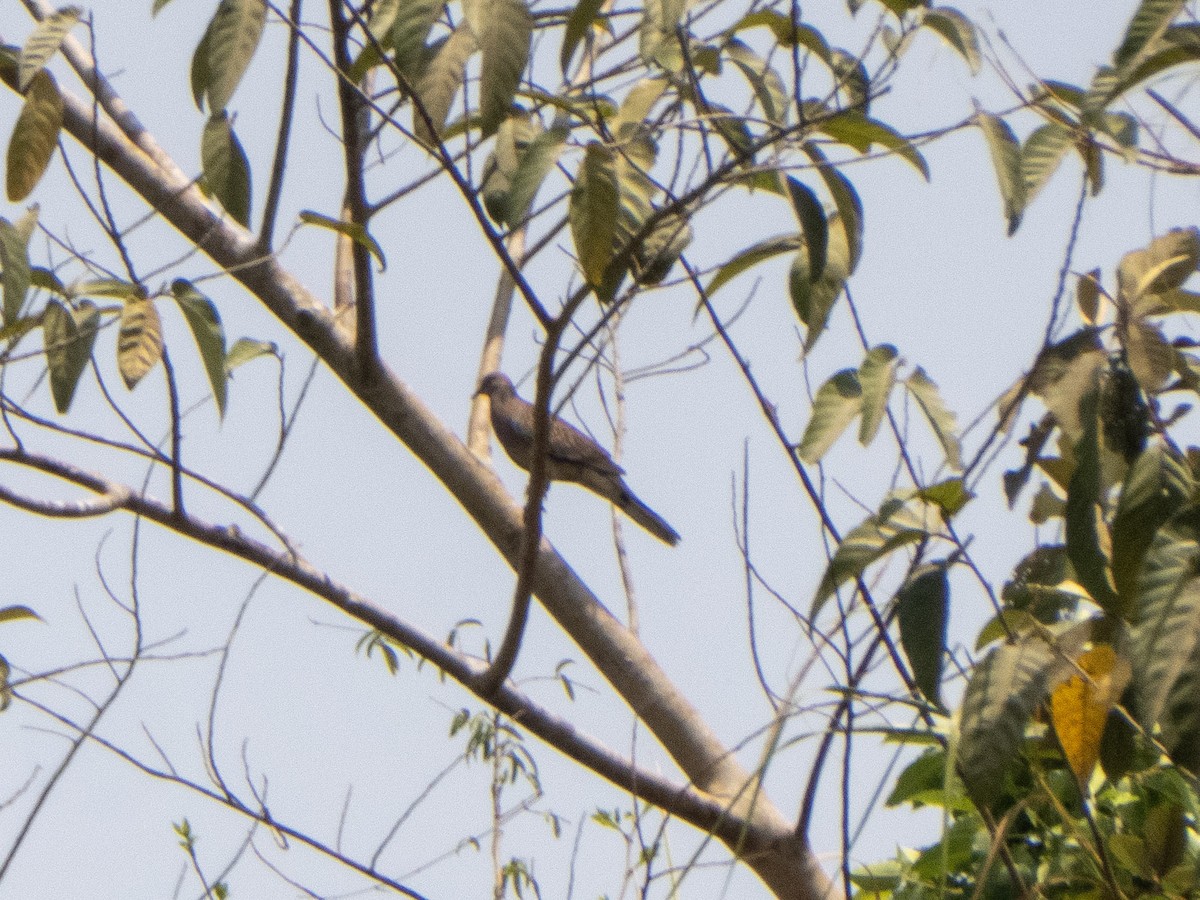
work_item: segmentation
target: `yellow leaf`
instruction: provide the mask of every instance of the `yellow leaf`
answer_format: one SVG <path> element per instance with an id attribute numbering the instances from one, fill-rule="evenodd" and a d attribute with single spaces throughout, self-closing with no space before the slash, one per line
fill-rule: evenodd
<path id="1" fill-rule="evenodd" d="M 1051 715 L 1054 728 L 1069 765 L 1079 781 L 1086 784 L 1098 759 L 1101 739 L 1110 709 L 1116 704 L 1130 676 L 1128 660 L 1118 658 L 1111 645 L 1099 645 L 1080 656 L 1075 663 L 1084 674 L 1075 674 L 1055 688 L 1051 696 Z"/>

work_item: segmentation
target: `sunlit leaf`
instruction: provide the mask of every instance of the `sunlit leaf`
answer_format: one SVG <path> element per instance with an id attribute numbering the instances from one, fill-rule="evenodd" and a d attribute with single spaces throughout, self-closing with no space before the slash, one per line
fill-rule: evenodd
<path id="1" fill-rule="evenodd" d="M 616 115 L 608 123 L 610 129 L 617 138 L 623 138 L 627 130 L 641 127 L 654 106 L 662 96 L 670 83 L 668 79 L 661 77 L 644 78 L 632 86 L 621 103 Z"/>
<path id="2" fill-rule="evenodd" d="M 1153 295 L 1180 288 L 1200 264 L 1200 229 L 1193 227 L 1174 229 L 1156 238 L 1144 249 L 1133 251 L 1123 257 L 1118 267 L 1118 300 L 1131 305 L 1146 294 Z"/>
<path id="3" fill-rule="evenodd" d="M 973 74 L 977 74 L 980 69 L 981 61 L 977 34 L 970 20 L 954 7 L 939 6 L 926 12 L 922 20 L 921 24 L 937 33 L 964 58 Z"/>
<path id="4" fill-rule="evenodd" d="M 380 246 L 363 225 L 359 223 L 341 221 L 309 210 L 303 210 L 299 213 L 299 217 L 302 222 L 333 231 L 348 237 L 354 242 L 367 249 L 376 259 L 379 263 L 381 272 L 386 271 L 386 259 Z"/>
<path id="5" fill-rule="evenodd" d="M 134 300 L 126 303 L 121 314 L 117 345 L 118 368 L 127 387 L 131 390 L 162 357 L 161 321 L 152 300 Z"/>
<path id="6" fill-rule="evenodd" d="M 1051 122 L 1038 127 L 1029 137 L 1020 152 L 1020 167 L 1026 206 L 1037 195 L 1057 170 L 1063 158 L 1073 145 L 1074 136 L 1070 129 L 1057 122 Z"/>
<path id="7" fill-rule="evenodd" d="M 948 519 L 958 514 L 975 495 L 968 490 L 961 477 L 954 477 L 920 489 L 917 493 L 917 497 L 935 505 L 941 510 L 944 518 Z"/>
<path id="8" fill-rule="evenodd" d="M 77 7 L 65 7 L 41 20 L 37 24 L 21 50 L 18 65 L 18 89 L 24 93 L 34 78 L 58 51 L 64 38 L 82 16 L 82 10 Z"/>
<path id="9" fill-rule="evenodd" d="M 195 340 L 212 389 L 219 416 L 223 417 L 227 397 L 226 344 L 224 333 L 216 307 L 209 298 L 199 291 L 189 282 L 183 279 L 176 279 L 170 288 L 174 297 L 184 315 Z"/>
<path id="10" fill-rule="evenodd" d="M 30 194 L 39 182 L 48 166 L 56 147 L 63 119 L 63 102 L 53 77 L 47 70 L 39 70 L 32 78 L 9 142 L 6 163 L 6 183 L 8 199 L 12 202 L 20 202 Z"/>
<path id="11" fill-rule="evenodd" d="M 131 299 L 145 299 L 146 295 L 145 288 L 122 279 L 108 278 L 89 279 L 73 283 L 71 287 L 71 295 L 77 297 L 85 296 L 118 299 L 124 301 Z"/>
<path id="12" fill-rule="evenodd" d="M 519 84 L 529 57 L 533 20 L 523 0 L 478 0 L 481 28 L 476 30 L 476 39 L 482 54 L 480 78 L 480 124 L 484 137 L 492 134 L 509 115 L 514 94 Z"/>
<path id="13" fill-rule="evenodd" d="M 1184 7 L 1186 0 L 1141 0 L 1138 8 L 1128 27 L 1121 44 L 1114 54 L 1114 64 L 1119 67 L 1127 65 L 1150 44 L 1154 38 L 1161 35 Z"/>
<path id="14" fill-rule="evenodd" d="M 27 249 L 38 211 L 36 206 L 14 224 L 0 216 L 0 264 L 3 268 L 2 276 L 4 321 L 6 325 L 15 321 L 22 311 L 31 281 L 31 271 Z"/>
<path id="15" fill-rule="evenodd" d="M 1088 325 L 1095 325 L 1099 316 L 1100 282 L 1100 269 L 1096 268 L 1087 273 L 1079 276 L 1076 292 L 1076 301 L 1081 317 Z"/>
<path id="16" fill-rule="evenodd" d="M 0 608 L 0 623 L 28 619 L 39 621 L 43 621 L 41 616 L 27 606 L 21 605 L 13 605 Z"/>
<path id="17" fill-rule="evenodd" d="M 960 445 L 956 433 L 956 417 L 945 404 L 935 383 L 929 378 L 921 367 L 917 367 L 904 383 L 918 404 L 931 426 L 946 456 L 947 464 L 953 469 L 962 469 Z"/>
<path id="18" fill-rule="evenodd" d="M 858 377 L 862 390 L 861 408 L 862 412 L 858 439 L 863 446 L 869 445 L 874 438 L 886 413 L 888 401 L 896 379 L 896 370 L 898 363 L 898 352 L 892 344 L 882 344 L 870 349 L 858 371 Z"/>
<path id="19" fill-rule="evenodd" d="M 523 151 L 503 201 L 503 223 L 515 228 L 529 214 L 538 191 L 545 179 L 555 167 L 567 138 L 567 130 L 562 128 L 554 128 L 538 135 Z"/>
<path id="20" fill-rule="evenodd" d="M 9 679 L 11 671 L 8 662 L 4 656 L 0 654 L 0 712 L 6 710 L 11 704 L 13 695 Z"/>
<path id="21" fill-rule="evenodd" d="M 614 240 L 621 197 L 616 171 L 615 154 L 611 148 L 593 141 L 587 147 L 570 197 L 569 214 L 570 227 L 579 263 L 588 284 L 597 289 L 601 285 L 614 253 Z"/>
<path id="22" fill-rule="evenodd" d="M 422 73 L 414 87 L 417 99 L 423 110 L 414 108 L 414 131 L 418 138 L 433 144 L 440 136 L 456 96 L 462 84 L 467 60 L 477 49 L 475 36 L 464 21 L 451 34 Z"/>
<path id="23" fill-rule="evenodd" d="M 835 374 L 820 387 L 814 400 L 812 414 L 798 449 L 799 458 L 810 464 L 817 463 L 860 412 L 863 392 L 856 372 L 851 369 L 845 369 Z"/>
<path id="24" fill-rule="evenodd" d="M 922 694 L 935 705 L 941 706 L 940 693 L 948 618 L 949 588 L 946 565 L 939 564 L 922 566 L 915 571 L 896 594 L 897 615 L 902 646 L 913 673 L 913 677 Z"/>
<path id="25" fill-rule="evenodd" d="M 1079 781 L 1084 784 L 1089 778 L 1100 755 L 1101 740 L 1108 718 L 1109 710 L 1115 706 L 1129 678 L 1130 668 L 1126 660 L 1119 658 L 1111 645 L 1101 644 L 1080 655 L 1076 663 L 1084 672 L 1072 675 L 1053 689 L 1050 699 L 1051 720 L 1069 766 Z"/>
<path id="26" fill-rule="evenodd" d="M 796 251 L 800 246 L 800 240 L 794 235 L 783 235 L 764 240 L 738 252 L 733 258 L 718 268 L 706 289 L 710 296 L 733 279 L 757 265 L 777 256 Z"/>
<path id="27" fill-rule="evenodd" d="M 57 410 L 60 414 L 68 412 L 80 377 L 90 361 L 99 324 L 99 314 L 95 305 L 85 300 L 74 310 L 54 300 L 47 303 L 43 319 L 43 338 L 47 362 L 51 392 Z"/>
<path id="28" fill-rule="evenodd" d="M 246 338 L 239 338 L 229 350 L 226 357 L 224 367 L 226 373 L 230 373 L 235 369 L 254 359 L 266 356 L 279 356 L 278 346 L 273 342 L 257 340 Z"/>
<path id="29" fill-rule="evenodd" d="M 840 216 L 830 216 L 826 265 L 819 279 L 812 279 L 806 246 L 800 246 L 788 277 L 792 302 L 798 316 L 807 329 L 805 348 L 809 350 L 824 331 L 834 304 L 842 292 L 846 279 L 849 275 L 849 249 L 846 242 L 846 231 L 840 224 Z"/>
<path id="30" fill-rule="evenodd" d="M 201 155 L 204 174 L 204 186 L 209 194 L 217 199 L 233 219 L 243 226 L 249 227 L 251 196 L 251 188 L 249 162 L 226 114 L 222 112 L 209 119 L 205 126 L 202 138 Z"/>
<path id="31" fill-rule="evenodd" d="M 210 112 L 215 116 L 227 108 L 258 46 L 264 26 L 267 10 L 266 0 L 221 0 L 206 33 L 207 51 L 206 73 L 207 77 L 206 90 Z"/>
<path id="32" fill-rule="evenodd" d="M 1025 182 L 1022 170 L 1021 148 L 1012 130 L 1004 120 L 990 113 L 981 111 L 976 114 L 975 121 L 983 133 L 991 156 L 1004 206 L 1004 213 L 1008 223 L 1008 235 L 1012 235 L 1018 228 L 1026 205 Z"/>
<path id="33" fill-rule="evenodd" d="M 902 157 L 917 169 L 927 181 L 930 176 L 928 165 L 913 143 L 885 124 L 869 118 L 857 109 L 845 109 L 819 123 L 819 129 L 839 142 L 847 145 L 861 153 L 867 153 L 873 144 L 878 144 Z"/>
<path id="34" fill-rule="evenodd" d="M 749 83 L 763 112 L 764 118 L 773 123 L 782 124 L 786 121 L 790 98 L 780 77 L 767 61 L 754 52 L 749 46 L 737 39 L 732 39 L 724 48 L 724 52 L 743 74 Z"/>

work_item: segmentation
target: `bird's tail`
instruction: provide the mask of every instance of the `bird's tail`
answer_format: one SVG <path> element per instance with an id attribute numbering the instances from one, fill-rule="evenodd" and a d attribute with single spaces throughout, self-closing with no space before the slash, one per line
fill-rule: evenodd
<path id="1" fill-rule="evenodd" d="M 664 519 L 632 493 L 626 486 L 622 485 L 620 496 L 615 500 L 618 507 L 637 524 L 667 544 L 674 546 L 680 541 L 680 536 Z"/>

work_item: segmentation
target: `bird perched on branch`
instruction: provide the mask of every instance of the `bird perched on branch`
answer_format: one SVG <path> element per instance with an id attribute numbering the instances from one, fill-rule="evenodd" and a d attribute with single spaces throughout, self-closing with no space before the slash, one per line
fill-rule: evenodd
<path id="1" fill-rule="evenodd" d="M 681 537 L 668 523 L 633 494 L 623 480 L 623 471 L 603 448 L 576 428 L 556 417 L 551 417 L 546 462 L 548 479 L 576 483 L 609 500 L 643 528 L 670 545 L 676 545 Z M 532 405 L 517 395 L 510 379 L 499 371 L 484 376 L 476 393 L 489 396 L 492 427 L 498 440 L 514 463 L 528 471 L 531 465 L 534 436 L 534 410 Z"/>

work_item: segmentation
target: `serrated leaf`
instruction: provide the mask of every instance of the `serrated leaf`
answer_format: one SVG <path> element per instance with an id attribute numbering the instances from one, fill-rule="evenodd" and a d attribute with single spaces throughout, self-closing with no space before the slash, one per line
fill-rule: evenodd
<path id="1" fill-rule="evenodd" d="M 815 593 L 809 617 L 815 619 L 826 602 L 841 585 L 862 575 L 869 566 L 904 546 L 926 538 L 930 534 L 925 513 L 928 509 L 922 504 L 907 503 L 899 499 L 890 499 L 884 503 L 880 511 L 847 533 L 838 546 Z"/>
<path id="2" fill-rule="evenodd" d="M 1120 46 L 1114 54 L 1114 63 L 1118 68 L 1130 64 L 1147 46 L 1153 39 L 1161 35 L 1183 8 L 1185 4 L 1184 0 L 1142 0 L 1130 23 Z"/>
<path id="3" fill-rule="evenodd" d="M 226 342 L 219 315 L 213 302 L 185 279 L 177 279 L 172 283 L 171 290 L 191 330 L 209 379 L 219 416 L 223 418 L 227 400 Z"/>
<path id="4" fill-rule="evenodd" d="M 229 350 L 226 356 L 224 367 L 226 373 L 230 373 L 235 369 L 254 359 L 266 356 L 278 356 L 279 352 L 276 344 L 272 342 L 245 338 L 239 338 Z"/>
<path id="5" fill-rule="evenodd" d="M 1139 698 L 1138 718 L 1145 728 L 1152 729 L 1163 711 L 1168 694 L 1195 652 L 1200 634 L 1200 578 L 1197 573 L 1200 562 L 1200 543 L 1197 539 L 1195 508 L 1182 513 L 1156 534 L 1145 557 L 1138 581 L 1138 618 L 1131 635 L 1131 652 Z"/>
<path id="6" fill-rule="evenodd" d="M 857 109 L 845 109 L 819 123 L 819 129 L 837 141 L 851 147 L 860 153 L 867 153 L 873 144 L 878 144 L 900 156 L 916 168 L 927 181 L 930 177 L 929 167 L 923 156 L 911 142 L 893 129 L 879 121 L 869 118 Z"/>
<path id="7" fill-rule="evenodd" d="M 581 0 L 575 6 L 567 19 L 560 55 L 560 64 L 562 73 L 565 78 L 576 49 L 589 29 L 595 21 L 605 0 Z"/>
<path id="8" fill-rule="evenodd" d="M 836 373 L 820 387 L 814 400 L 812 413 L 797 451 L 801 459 L 810 464 L 817 463 L 860 412 L 863 392 L 855 369 L 846 369 Z"/>
<path id="9" fill-rule="evenodd" d="M 789 287 L 793 307 L 801 321 L 806 327 L 805 349 L 809 351 L 824 331 L 834 304 L 842 292 L 846 279 L 849 275 L 849 248 L 846 242 L 846 230 L 840 226 L 840 216 L 830 216 L 826 264 L 820 278 L 815 280 L 811 277 L 806 246 L 800 245 L 789 275 Z"/>
<path id="10" fill-rule="evenodd" d="M 432 144 L 440 137 L 456 95 L 462 85 L 467 60 L 477 49 L 475 36 L 465 22 L 461 22 L 429 62 L 414 86 L 416 96 L 425 112 L 425 117 L 418 110 L 414 110 L 414 132 L 418 138 Z"/>
<path id="11" fill-rule="evenodd" d="M 299 217 L 302 222 L 333 231 L 346 236 L 354 242 L 367 249 L 376 259 L 379 263 L 381 272 L 386 271 L 386 259 L 378 242 L 370 235 L 365 226 L 359 223 L 346 222 L 323 215 L 310 210 L 304 210 L 299 213 Z"/>
<path id="12" fill-rule="evenodd" d="M 161 321 L 152 300 L 134 300 L 126 303 L 121 314 L 117 345 L 118 368 L 128 389 L 133 389 L 137 384 L 162 357 Z"/>
<path id="13" fill-rule="evenodd" d="M 206 33 L 205 93 L 207 97 L 210 112 L 215 116 L 227 108 L 259 44 L 266 19 L 267 7 L 265 0 L 221 0 Z"/>
<path id="14" fill-rule="evenodd" d="M 1037 127 L 1020 150 L 1020 163 L 1021 177 L 1024 187 L 1024 202 L 1028 205 L 1058 169 L 1064 157 L 1074 143 L 1074 136 L 1070 129 L 1055 121 Z"/>
<path id="15" fill-rule="evenodd" d="M 21 202 L 32 192 L 42 177 L 54 153 L 63 121 L 63 102 L 53 77 L 48 71 L 38 70 L 32 78 L 9 142 L 6 164 L 6 182 L 8 199 L 12 202 Z"/>
<path id="16" fill-rule="evenodd" d="M 1100 280 L 1100 268 L 1095 268 L 1089 272 L 1079 276 L 1076 292 L 1076 299 L 1081 317 L 1089 325 L 1095 325 L 1099 316 Z"/>
<path id="17" fill-rule="evenodd" d="M 587 283 L 595 289 L 603 284 L 605 274 L 614 255 L 614 245 L 621 194 L 617 177 L 615 153 L 611 148 L 593 141 L 586 148 L 570 198 L 568 217 L 578 260 Z"/>
<path id="18" fill-rule="evenodd" d="M 938 564 L 919 567 L 896 594 L 897 612 L 901 643 L 913 673 L 914 680 L 924 696 L 933 704 L 941 707 L 940 692 L 948 616 L 949 590 L 946 565 Z"/>
<path id="19" fill-rule="evenodd" d="M 391 30 L 391 44 L 394 49 L 396 66 L 411 87 L 421 74 L 426 58 L 426 42 L 434 24 L 440 17 L 445 7 L 445 0 L 405 0 L 400 5 Z"/>
<path id="20" fill-rule="evenodd" d="M 706 293 L 711 295 L 738 276 L 759 264 L 777 256 L 796 251 L 801 245 L 796 235 L 781 235 L 757 243 L 739 252 L 727 262 L 719 267 L 707 286 Z"/>
<path id="21" fill-rule="evenodd" d="M 803 148 L 816 165 L 817 170 L 834 200 L 838 213 L 840 223 L 845 233 L 849 251 L 849 272 L 854 273 L 862 254 L 862 239 L 864 227 L 864 215 L 862 203 L 852 183 L 835 167 L 829 164 L 817 145 L 811 141 L 804 144 Z"/>
<path id="22" fill-rule="evenodd" d="M 0 264 L 3 268 L 2 276 L 4 321 L 6 325 L 15 321 L 21 313 L 31 280 L 31 271 L 27 250 L 33 224 L 36 220 L 36 206 L 33 211 L 34 218 L 31 222 L 28 215 L 19 220 L 15 225 L 0 216 Z"/>
<path id="23" fill-rule="evenodd" d="M 992 160 L 1004 207 L 1004 213 L 1008 223 L 1008 235 L 1012 235 L 1018 229 L 1026 204 L 1025 183 L 1022 171 L 1020 145 L 1011 129 L 1005 121 L 990 113 L 979 111 L 974 118 L 984 135 Z"/>
<path id="24" fill-rule="evenodd" d="M 0 608 L 0 622 L 16 621 L 26 619 L 30 619 L 38 621 L 44 621 L 38 614 L 28 607 L 23 605 L 12 605 L 6 607 Z"/>
<path id="25" fill-rule="evenodd" d="M 1069 661 L 1079 654 L 1090 629 L 1090 622 L 1072 626 L 1052 637 L 1040 631 L 1025 634 L 1013 643 L 1002 644 L 990 652 L 972 673 L 963 698 L 958 763 L 960 773 L 977 803 L 986 804 L 998 797 L 1004 782 L 1004 775 L 1024 737 L 1025 727 L 1034 711 L 1058 681 L 1071 670 Z"/>
<path id="26" fill-rule="evenodd" d="M 828 226 L 823 207 L 813 191 L 806 185 L 791 176 L 784 176 L 784 184 L 804 236 L 810 280 L 819 280 L 824 271 L 828 247 Z"/>
<path id="27" fill-rule="evenodd" d="M 980 71 L 981 61 L 977 35 L 973 24 L 963 14 L 953 7 L 939 6 L 926 12 L 920 24 L 934 31 L 940 36 L 963 57 L 972 73 L 976 74 Z"/>
<path id="28" fill-rule="evenodd" d="M 1102 644 L 1081 654 L 1076 662 L 1084 674 L 1073 674 L 1054 689 L 1050 698 L 1051 720 L 1069 766 L 1079 781 L 1086 784 L 1100 755 L 1101 741 L 1110 710 L 1116 705 L 1129 678 L 1129 663 L 1118 657 L 1112 645 Z"/>
<path id="29" fill-rule="evenodd" d="M 777 125 L 786 123 L 790 99 L 784 84 L 776 71 L 769 65 L 768 61 L 761 57 L 742 41 L 734 38 L 723 48 L 723 52 L 737 67 L 748 81 L 766 120 Z"/>
<path id="30" fill-rule="evenodd" d="M 34 78 L 58 51 L 64 38 L 82 16 L 82 11 L 77 7 L 66 7 L 48 16 L 38 23 L 21 50 L 18 63 L 18 89 L 24 93 Z"/>
<path id="31" fill-rule="evenodd" d="M 204 174 L 204 187 L 211 196 L 215 197 L 234 220 L 245 227 L 249 226 L 251 195 L 250 169 L 248 159 L 233 130 L 226 114 L 222 112 L 209 119 L 205 126 L 202 138 L 201 155 Z"/>
<path id="32" fill-rule="evenodd" d="M 480 78 L 480 126 L 485 137 L 491 135 L 509 115 L 513 98 L 528 61 L 532 34 L 533 20 L 523 0 L 479 0 L 482 28 L 476 30 L 476 39 L 482 54 Z"/>
<path id="33" fill-rule="evenodd" d="M 936 384 L 927 375 L 920 366 L 906 379 L 906 386 L 918 404 L 932 428 L 946 456 L 947 463 L 952 469 L 960 470 L 962 466 L 960 445 L 956 433 L 956 417 L 945 405 Z"/>
<path id="34" fill-rule="evenodd" d="M 47 304 L 43 318 L 43 337 L 52 396 L 58 413 L 64 414 L 68 411 L 80 377 L 90 361 L 99 325 L 99 312 L 94 304 L 84 301 L 73 310 L 52 299 Z"/>
<path id="35" fill-rule="evenodd" d="M 874 438 L 886 412 L 889 398 L 894 385 L 898 360 L 898 352 L 892 344 L 882 344 L 870 349 L 858 371 L 858 379 L 862 389 L 861 418 L 858 440 L 864 446 L 869 445 Z"/>

